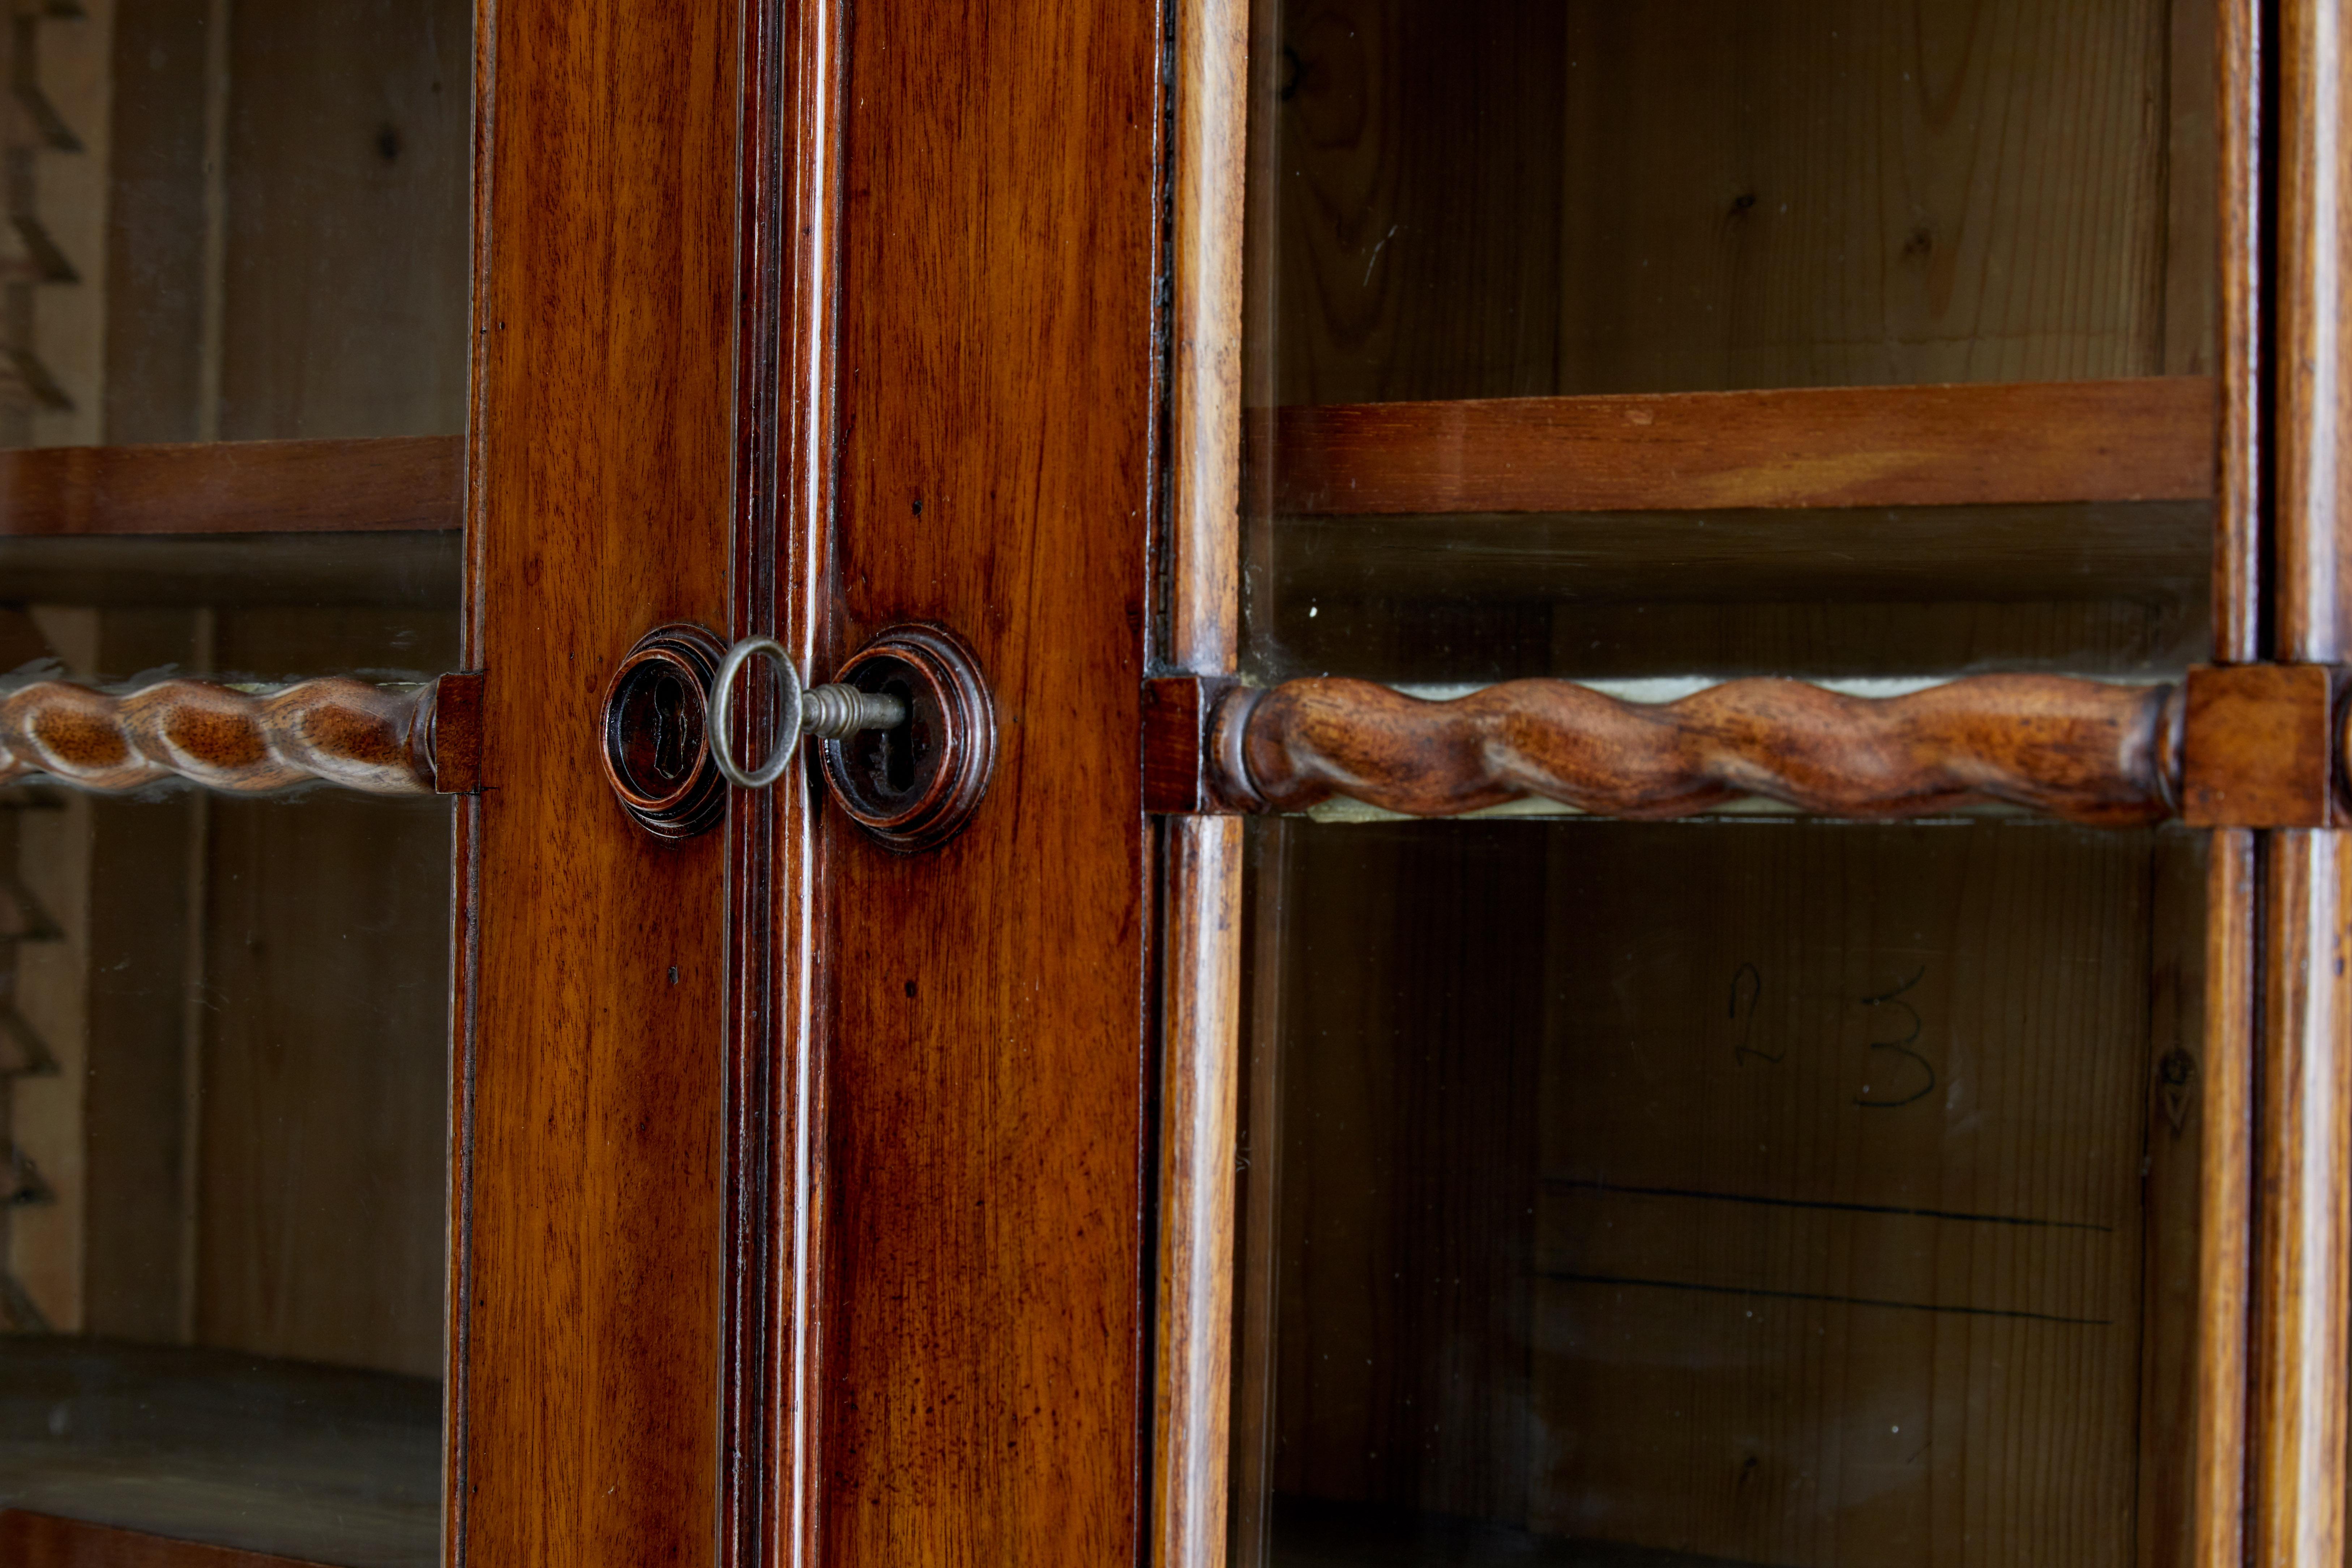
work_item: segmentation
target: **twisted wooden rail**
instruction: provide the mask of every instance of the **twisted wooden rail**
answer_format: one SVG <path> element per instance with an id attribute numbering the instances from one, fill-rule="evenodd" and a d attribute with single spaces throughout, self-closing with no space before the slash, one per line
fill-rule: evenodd
<path id="1" fill-rule="evenodd" d="M 381 687 L 345 678 L 327 678 L 253 691 L 194 679 L 168 679 L 121 695 L 65 681 L 40 681 L 0 697 L 0 784 L 36 775 L 95 792 L 121 794 L 175 777 L 234 794 L 263 794 L 317 780 L 378 795 L 462 793 L 474 787 L 479 677 L 446 676 L 415 687 Z"/>
<path id="2" fill-rule="evenodd" d="M 1634 703 L 1565 680 L 1517 680 L 1447 701 L 1424 700 L 1364 681 L 1328 678 L 1295 680 L 1264 692 L 1235 687 L 1200 695 L 1195 714 L 1168 713 L 1182 692 L 1154 693 L 1146 774 L 1153 809 L 1300 810 L 1337 795 L 1412 816 L 1451 816 L 1533 795 L 1618 818 L 1667 818 L 1708 810 L 1742 796 L 1766 796 L 1817 814 L 1871 818 L 1912 816 L 1997 801 L 2085 825 L 2121 826 L 2158 821 L 2179 811 L 2184 703 L 2179 688 L 2030 675 L 1973 677 L 1895 698 L 1866 700 L 1783 679 L 1735 680 L 1668 703 Z M 1181 737 L 1189 721 L 1200 739 L 1192 780 L 1197 804 L 1184 806 Z"/>

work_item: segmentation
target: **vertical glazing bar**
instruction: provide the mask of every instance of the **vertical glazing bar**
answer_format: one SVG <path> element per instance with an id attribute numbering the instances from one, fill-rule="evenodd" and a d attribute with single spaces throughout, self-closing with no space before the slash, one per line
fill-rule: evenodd
<path id="1" fill-rule="evenodd" d="M 2346 453 L 2352 367 L 2345 363 L 2348 232 L 2347 142 L 2343 126 L 2347 68 L 2343 8 L 2338 0 L 2284 0 L 2281 7 L 2277 320 L 2276 574 L 2277 657 L 2284 660 L 2331 661 L 2342 657 L 2352 614 L 2346 609 L 2352 576 L 2344 567 L 2346 542 L 2342 525 L 2352 473 Z"/>
<path id="2" fill-rule="evenodd" d="M 1170 1568 L 1213 1568 L 1224 1561 L 1231 1372 L 1234 1175 L 1238 1086 L 1239 938 L 1243 821 L 1225 816 L 1181 819 L 1170 824 L 1166 967 L 1158 1300 L 1153 1563 Z"/>
<path id="3" fill-rule="evenodd" d="M 2214 834 L 2208 873 L 2206 1034 L 2200 1190 L 2194 1523 L 2195 1562 L 2202 1568 L 2240 1568 L 2244 1560 L 2247 1343 L 2252 1176 L 2253 1003 L 2256 835 L 2247 830 L 2221 830 Z"/>
<path id="4" fill-rule="evenodd" d="M 2347 1264 L 2347 1223 L 2352 1221 L 2352 1160 L 2347 1160 L 2348 1055 L 2343 1048 L 2350 989 L 2343 974 L 2348 842 L 2341 833 L 2297 831 L 2269 835 L 2263 891 L 2264 969 L 2259 1162 L 2262 1199 L 2257 1264 L 2255 1562 L 2268 1568 L 2338 1568 L 2343 1561 Z"/>
<path id="5" fill-rule="evenodd" d="M 2347 1231 L 2352 1223 L 2352 1094 L 2347 1094 L 2346 987 L 2341 973 L 2347 842 L 2332 831 L 2273 834 L 2263 851 L 2263 1002 L 2252 1431 L 2254 1560 L 2267 1568 L 2338 1568 L 2344 1559 Z M 2284 661 L 2333 662 L 2344 658 L 2352 574 L 2344 570 L 2347 396 L 2352 389 L 2343 318 L 2347 268 L 2346 53 L 2341 0 L 2280 0 L 2277 192 L 2273 656 Z"/>
<path id="6" fill-rule="evenodd" d="M 1173 819 L 1166 836 L 1161 1149 L 1150 1560 L 1162 1568 L 1216 1568 L 1224 1553 L 1237 1067 L 1242 826 L 1236 818 Z M 1232 673 L 1238 655 L 1242 220 L 1248 0 L 1180 0 L 1176 7 L 1168 535 L 1171 565 L 1166 656 L 1175 668 L 1198 675 Z"/>
<path id="7" fill-rule="evenodd" d="M 2263 359 L 2261 153 L 2263 107 L 2261 15 L 2257 0 L 2221 0 L 2219 47 L 2221 344 L 2220 464 L 2213 590 L 2214 658 L 2221 663 L 2250 663 L 2262 656 L 2261 534 Z"/>

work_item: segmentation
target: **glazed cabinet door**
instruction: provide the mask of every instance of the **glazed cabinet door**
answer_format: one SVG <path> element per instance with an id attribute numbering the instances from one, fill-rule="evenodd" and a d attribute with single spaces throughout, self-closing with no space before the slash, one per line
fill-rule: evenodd
<path id="1" fill-rule="evenodd" d="M 709 1531 L 716 1440 L 721 842 L 647 837 L 607 789 L 599 703 L 630 644 L 663 622 L 726 623 L 733 225 L 733 18 L 651 17 L 643 7 L 428 0 L 68 0 L 14 7 L 5 26 L 8 239 L 0 270 L 0 1563 L 155 1565 L 656 1560 Z M 691 723 L 694 696 L 677 691 L 646 722 Z M 710 771 L 693 746 L 646 765 Z"/>
<path id="2" fill-rule="evenodd" d="M 2329 8 L 2284 5 L 2276 34 L 2234 0 L 1663 5 L 1269 1 L 1181 7 L 1174 308 L 1171 635 L 1146 706 L 1147 803 L 1166 816 L 1153 1561 L 1193 1564 L 2228 1564 L 2342 1559 L 2345 1150 L 2337 596 L 2333 321 L 2315 303 L 2337 263 L 2323 117 L 2337 115 Z"/>

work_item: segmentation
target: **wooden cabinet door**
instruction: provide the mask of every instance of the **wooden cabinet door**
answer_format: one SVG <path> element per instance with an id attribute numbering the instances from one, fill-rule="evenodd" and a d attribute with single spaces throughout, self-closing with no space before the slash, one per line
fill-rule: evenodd
<path id="1" fill-rule="evenodd" d="M 26 1564 L 677 1561 L 708 1554 L 727 1449 L 719 1430 L 728 1168 L 727 833 L 669 840 L 644 833 L 606 785 L 602 699 L 632 643 L 666 622 L 725 629 L 740 479 L 735 437 L 740 17 L 627 5 L 123 4 L 29 9 L 11 22 L 10 218 L 0 397 L 0 665 L 10 668 L 0 742 L 0 1106 L 10 1172 L 0 1290 L 0 1560 Z M 659 764 L 709 771 L 691 748 Z"/>
<path id="2" fill-rule="evenodd" d="M 758 1539 L 827 1562 L 1111 1558 L 1177 1563 L 2333 1563 L 2342 1555 L 2346 1182 L 2335 428 L 2334 34 L 2325 8 L 2137 0 L 2039 6 L 1199 4 L 1155 18 L 1101 6 L 786 17 L 768 315 L 779 438 L 773 626 L 815 676 L 896 623 L 943 626 L 976 652 L 998 709 L 993 782 L 958 837 L 895 854 L 800 779 L 761 806 L 775 889 L 733 962 L 768 984 L 761 1262 L 732 1300 L 771 1357 L 729 1430 L 765 1429 Z"/>

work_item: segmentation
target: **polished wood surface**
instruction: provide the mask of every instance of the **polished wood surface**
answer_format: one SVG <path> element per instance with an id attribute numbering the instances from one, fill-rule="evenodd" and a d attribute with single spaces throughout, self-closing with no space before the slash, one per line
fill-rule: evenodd
<path id="1" fill-rule="evenodd" d="M 789 769 L 772 790 L 736 797 L 729 824 L 728 1221 L 734 1239 L 722 1293 L 722 1368 L 718 1395 L 723 1458 L 717 1558 L 722 1566 L 816 1562 L 822 1540 L 821 1224 L 824 1042 L 814 1022 L 824 974 L 816 888 L 822 848 L 814 770 Z M 744 136 L 740 181 L 737 495 L 730 613 L 734 634 L 776 636 L 801 669 L 814 671 L 833 545 L 835 426 L 834 342 L 846 8 L 836 0 L 744 8 Z M 749 716 L 750 739 L 761 738 L 757 710 Z"/>
<path id="2" fill-rule="evenodd" d="M 183 1541 L 16 1510 L 0 1510 L 0 1561 L 15 1568 L 318 1568 L 309 1561 Z"/>
<path id="3" fill-rule="evenodd" d="M 39 448 L 0 451 L 0 536 L 89 536 L 456 531 L 463 519 L 463 442 L 457 437 L 417 437 Z"/>
<path id="4" fill-rule="evenodd" d="M 2344 972 L 2352 946 L 2352 836 L 2332 831 L 2288 831 L 2267 836 L 2263 860 L 2262 945 L 2264 957 L 2256 1167 L 2263 1200 L 2256 1213 L 2252 1432 L 2255 1489 L 2250 1502 L 2254 1562 L 2299 1568 L 2337 1563 L 2344 1537 L 2347 1324 L 2344 1305 L 2352 1284 L 2352 1057 L 2343 1047 L 2352 1029 L 2352 989 Z"/>
<path id="5" fill-rule="evenodd" d="M 1162 960 L 1158 1268 L 1154 1336 L 1157 1358 L 1152 1451 L 1152 1563 L 1193 1568 L 1219 1568 L 1224 1560 L 1229 1481 L 1235 1222 L 1244 822 L 1230 816 L 1174 821 L 1166 826 L 1163 856 L 1168 924 Z"/>
<path id="6" fill-rule="evenodd" d="M 1171 568 L 1165 653 L 1174 667 L 1204 674 L 1228 673 L 1238 657 L 1241 562 L 1239 493 L 1241 469 L 1244 170 L 1250 6 L 1246 0 L 1178 0 L 1176 26 L 1171 285 L 1168 540 Z"/>
<path id="7" fill-rule="evenodd" d="M 846 68 L 839 305 L 835 599 L 817 663 L 829 668 L 884 626 L 914 619 L 941 626 L 971 644 L 992 687 L 1001 745 L 988 795 L 961 836 L 928 854 L 896 856 L 824 812 L 820 939 L 829 992 L 816 1007 L 824 1059 L 821 1350 L 820 1562 L 959 1564 L 1121 1563 L 1140 1555 L 1150 1489 L 1142 1449 L 1152 1399 L 1145 1336 L 1150 1263 L 1144 1230 L 1152 869 L 1137 763 L 1160 399 L 1160 15 L 1150 7 L 1024 0 L 958 11 L 918 0 L 861 4 Z"/>
<path id="8" fill-rule="evenodd" d="M 467 667 L 485 668 L 482 778 L 457 936 L 471 1015 L 460 1015 L 458 1222 L 452 1238 L 457 1449 L 447 1475 L 455 1563 L 685 1563 L 709 1555 L 716 1525 L 724 1198 L 723 845 L 716 836 L 671 846 L 647 839 L 609 795 L 597 763 L 599 697 L 615 665 L 639 634 L 667 620 L 724 624 L 732 501 L 739 26 L 731 5 L 680 13 L 613 0 L 506 0 L 479 13 L 474 399 L 470 458 Z"/>
<path id="9" fill-rule="evenodd" d="M 1321 515 L 1979 505 L 2041 502 L 2200 500 L 2214 493 L 2215 384 L 2210 377 L 2145 377 L 2121 381 L 1792 390 L 1286 407 L 1274 419 L 1275 506 L 1281 512 Z"/>
<path id="10" fill-rule="evenodd" d="M 2257 953 L 2257 837 L 2247 830 L 2223 830 L 2214 834 L 2208 865 L 2206 987 L 2203 1002 L 2206 1049 L 2202 1073 L 2199 1245 L 2190 1561 L 2200 1568 L 2234 1568 L 2244 1562 L 2249 1352 L 2254 1233 L 2255 1161 L 2253 1142 Z"/>
<path id="11" fill-rule="evenodd" d="M 2336 717 L 2344 674 L 2328 665 L 2258 665 L 2193 668 L 2186 679 L 2180 749 L 2182 764 L 2181 812 L 2184 821 L 2199 826 L 2319 827 L 2332 826 L 2342 816 L 2340 738 Z"/>
<path id="12" fill-rule="evenodd" d="M 1996 800 L 2096 826 L 2153 822 L 2172 815 L 2168 727 L 2174 689 L 2021 675 L 1973 677 L 1899 697 L 1864 700 L 1785 679 L 1736 680 L 1664 704 L 1628 703 L 1591 688 L 1556 679 L 1507 682 L 1445 701 L 1428 701 L 1366 682 L 1327 677 L 1289 681 L 1264 694 L 1237 690 L 1222 704 L 1212 736 L 1238 729 L 1248 788 L 1274 810 L 1298 810 L 1337 795 L 1413 816 L 1454 816 L 1533 794 L 1602 816 L 1655 818 L 1691 815 L 1746 795 L 1761 795 L 1818 813 L 1855 817 L 1916 816 Z"/>
<path id="13" fill-rule="evenodd" d="M 92 791 L 121 794 L 177 777 L 228 792 L 262 794 L 319 780 L 378 795 L 434 794 L 432 685 L 386 689 L 340 676 L 262 690 L 244 690 L 202 680 L 171 679 L 117 695 L 68 681 L 38 681 L 0 697 L 0 784 L 37 774 Z"/>
<path id="14" fill-rule="evenodd" d="M 2352 644 L 2352 539 L 2342 520 L 2352 515 L 2352 348 L 2343 303 L 2352 286 L 2352 227 L 2345 219 L 2352 196 L 2352 147 L 2344 121 L 2352 95 L 2352 42 L 2338 7 L 2326 0 L 2284 0 L 2278 9 L 2276 289 L 2274 566 L 2275 657 L 2295 659 L 2335 660 Z"/>
<path id="15" fill-rule="evenodd" d="M 2263 62 L 2273 43 L 2263 36 L 2267 13 L 2258 0 L 2217 0 L 2219 295 L 2219 466 L 2212 593 L 2213 657 L 2221 663 L 2245 663 L 2262 657 L 2263 643 L 2263 500 L 2268 486 L 2265 384 L 2272 369 L 2263 318 L 2267 272 L 2262 165 L 2264 126 L 2273 108 L 2266 100 Z"/>
<path id="16" fill-rule="evenodd" d="M 2347 1551 L 2347 1395 L 2352 1367 L 2344 1308 L 2352 1249 L 2352 995 L 2344 983 L 2352 839 L 2325 831 L 2275 834 L 2263 848 L 2260 1149 L 2250 1431 L 2249 1554 L 2266 1568 L 2337 1568 Z M 2273 476 L 2270 657 L 2287 662 L 2337 662 L 2352 650 L 2352 535 L 2346 504 L 2352 500 L 2352 345 L 2345 336 L 2343 290 L 2352 284 L 2352 232 L 2343 220 L 2352 192 L 2352 145 L 2344 138 L 2352 57 L 2341 7 L 2326 0 L 2286 0 L 2276 9 L 2276 168 Z"/>

